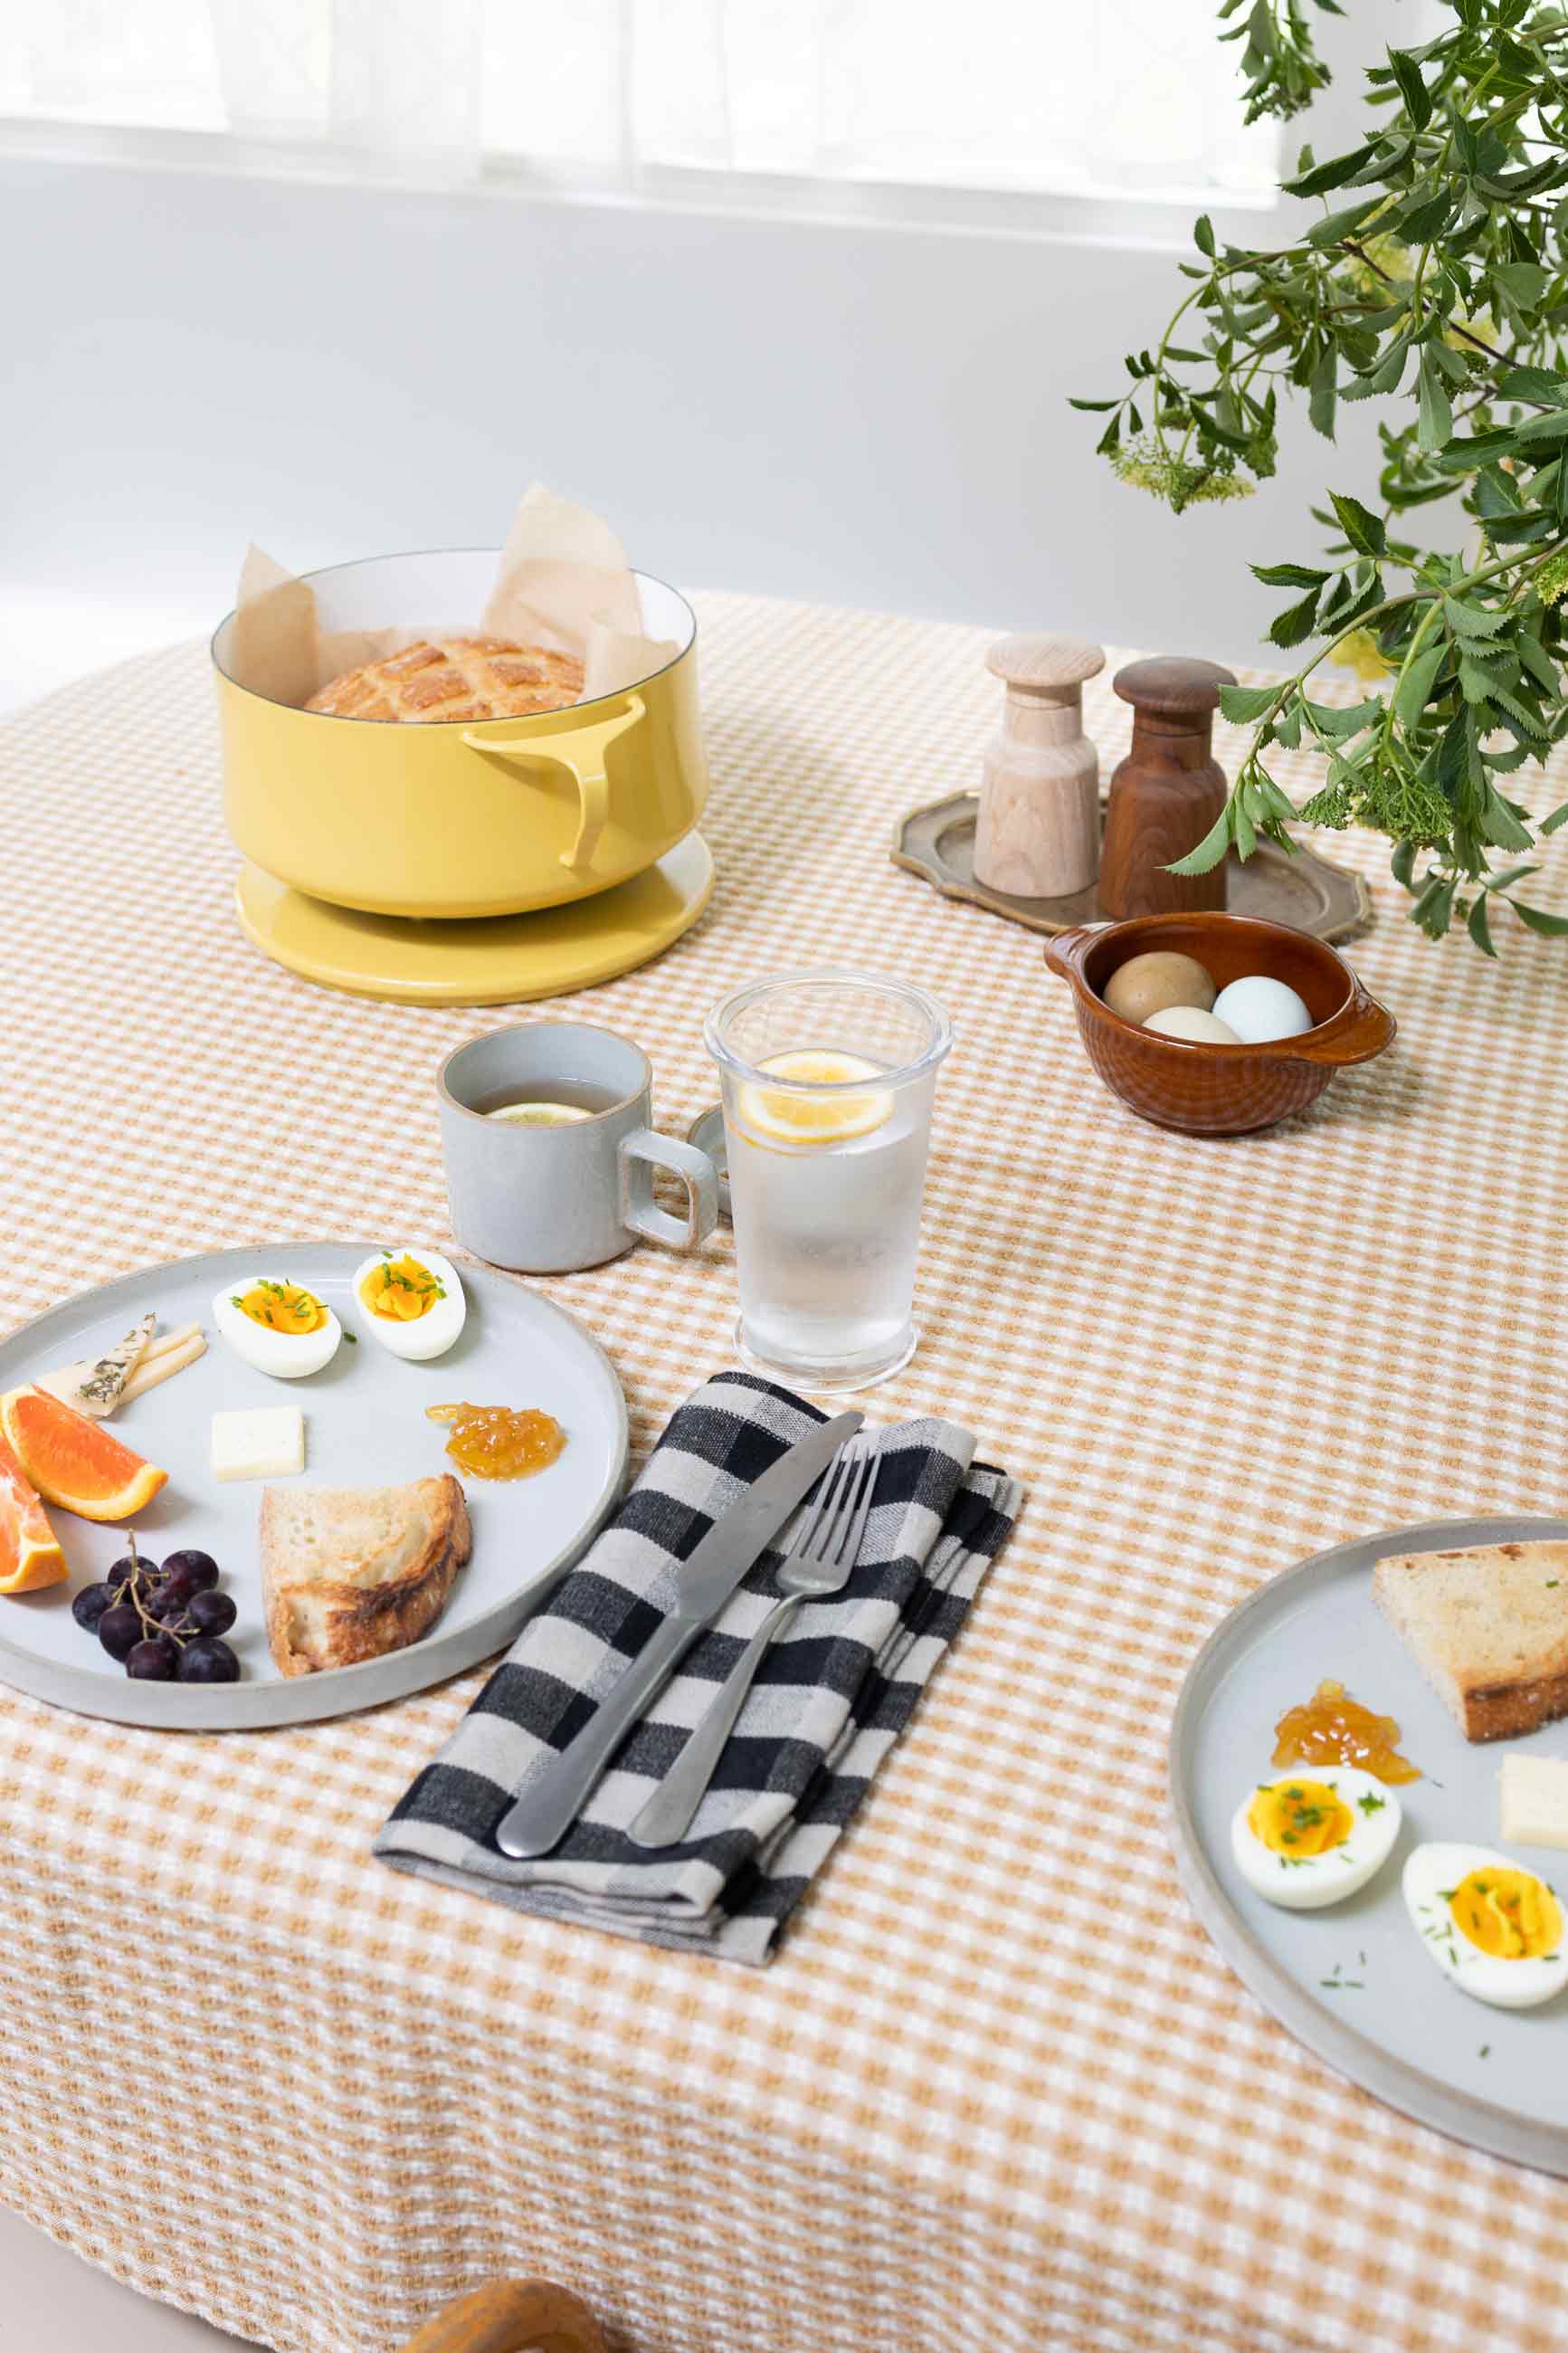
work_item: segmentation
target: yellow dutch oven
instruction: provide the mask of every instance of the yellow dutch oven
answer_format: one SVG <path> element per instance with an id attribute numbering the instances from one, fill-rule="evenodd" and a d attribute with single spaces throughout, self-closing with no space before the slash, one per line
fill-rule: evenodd
<path id="1" fill-rule="evenodd" d="M 405 918 L 477 918 L 554 907 L 608 890 L 649 868 L 695 827 L 709 789 L 697 697 L 695 615 L 673 587 L 636 573 L 646 635 L 675 646 L 665 666 L 633 687 L 556 712 L 484 722 L 388 723 L 342 718 L 289 707 L 241 686 L 231 673 L 235 616 L 230 613 L 212 640 L 222 728 L 226 824 L 246 858 L 296 890 L 346 908 Z M 379 557 L 308 575 L 322 632 L 397 628 L 473 633 L 495 577 L 497 552 L 472 549 Z"/>

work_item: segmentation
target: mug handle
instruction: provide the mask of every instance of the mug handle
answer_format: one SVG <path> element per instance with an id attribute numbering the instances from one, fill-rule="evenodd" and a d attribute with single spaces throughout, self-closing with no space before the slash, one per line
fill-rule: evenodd
<path id="1" fill-rule="evenodd" d="M 680 1250 L 695 1248 L 713 1231 L 718 1219 L 718 1178 L 713 1162 L 701 1150 L 646 1127 L 622 1137 L 618 1148 L 620 1219 L 625 1228 Z M 668 1214 L 655 1204 L 651 1171 L 657 1166 L 681 1177 L 687 1188 L 687 1213 L 684 1219 Z"/>
<path id="2" fill-rule="evenodd" d="M 610 718 L 574 726 L 561 726 L 562 713 L 542 714 L 557 723 L 533 737 L 497 738 L 465 730 L 462 739 L 470 748 L 508 760 L 552 764 L 566 768 L 577 783 L 580 805 L 577 832 L 571 849 L 561 853 L 560 862 L 573 871 L 589 871 L 608 815 L 608 786 L 605 760 L 608 746 L 643 718 L 647 707 L 639 693 L 627 692 L 621 709 Z"/>

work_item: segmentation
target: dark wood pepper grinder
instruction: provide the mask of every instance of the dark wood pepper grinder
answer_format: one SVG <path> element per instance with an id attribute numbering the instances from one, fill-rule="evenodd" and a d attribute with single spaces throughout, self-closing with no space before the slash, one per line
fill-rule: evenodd
<path id="1" fill-rule="evenodd" d="M 1155 913 L 1224 909 L 1227 866 L 1223 860 L 1206 873 L 1184 878 L 1164 871 L 1195 847 L 1220 816 L 1226 796 L 1226 776 L 1212 756 L 1212 725 L 1221 686 L 1236 682 L 1230 670 L 1209 661 L 1183 657 L 1155 657 L 1127 665 L 1113 678 L 1114 691 L 1134 707 L 1131 747 L 1111 777 L 1098 893 L 1103 913 L 1116 919 Z"/>

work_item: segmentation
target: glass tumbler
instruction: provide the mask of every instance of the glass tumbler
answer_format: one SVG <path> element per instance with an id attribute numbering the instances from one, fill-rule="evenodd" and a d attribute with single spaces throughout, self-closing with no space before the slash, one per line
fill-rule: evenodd
<path id="1" fill-rule="evenodd" d="M 952 1038 L 949 1018 L 934 999 L 915 987 L 859 971 L 827 969 L 755 982 L 730 995 L 708 1018 L 705 1042 L 720 1069 L 741 1311 L 737 1336 L 743 1357 L 755 1369 L 818 1389 L 852 1390 L 886 1379 L 909 1361 L 919 1340 L 911 1312 L 922 1193 L 936 1075 Z"/>

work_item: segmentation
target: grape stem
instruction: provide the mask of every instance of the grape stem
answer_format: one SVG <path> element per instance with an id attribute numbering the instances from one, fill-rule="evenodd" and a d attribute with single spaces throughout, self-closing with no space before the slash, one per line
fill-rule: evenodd
<path id="1" fill-rule="evenodd" d="M 142 1597 L 142 1580 L 146 1574 L 139 1557 L 133 1531 L 128 1531 L 128 1539 L 132 1565 L 132 1575 L 126 1588 L 142 1621 L 144 1640 L 153 1640 L 159 1635 L 166 1635 L 181 1651 L 188 1641 L 195 1639 L 197 1630 L 193 1626 L 182 1634 L 172 1625 L 152 1619 Z"/>

